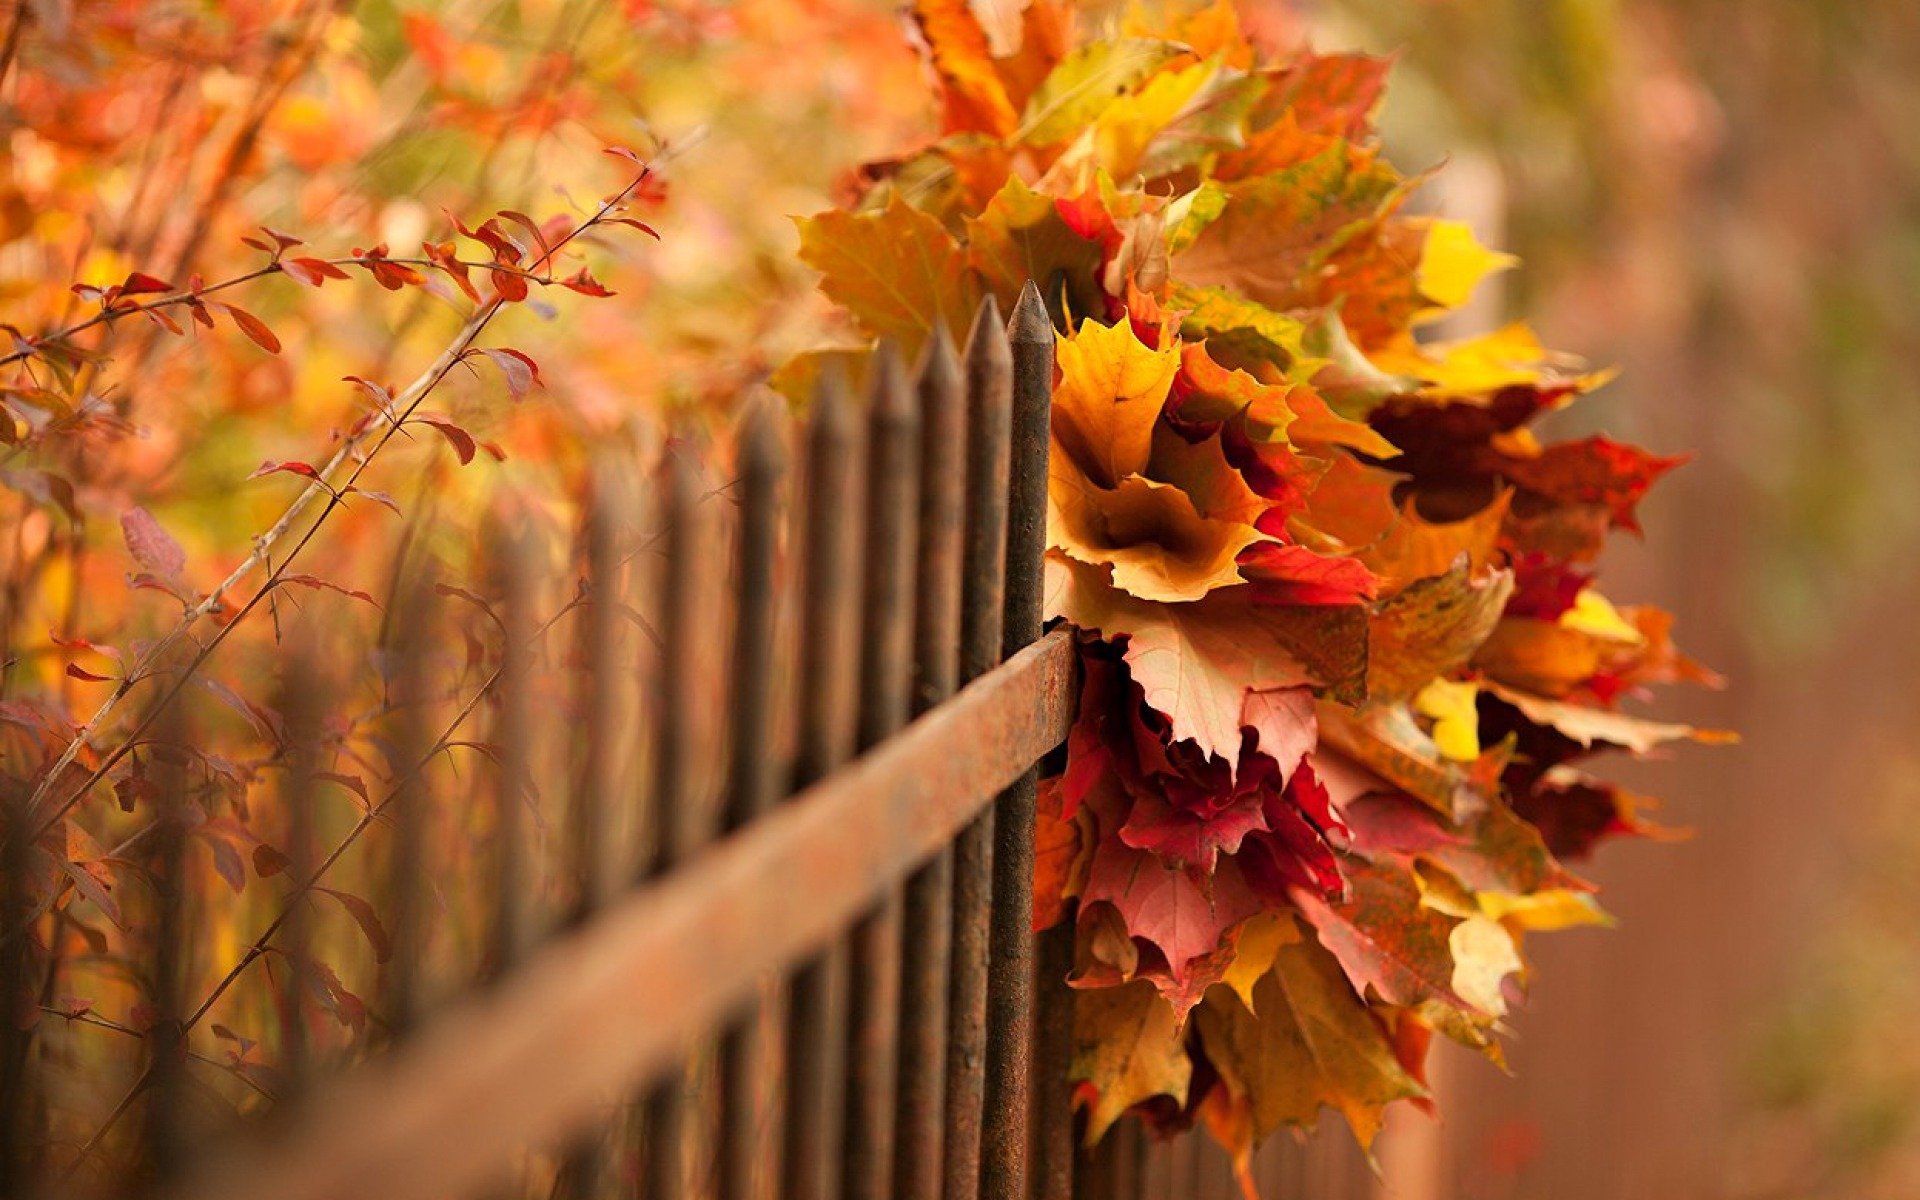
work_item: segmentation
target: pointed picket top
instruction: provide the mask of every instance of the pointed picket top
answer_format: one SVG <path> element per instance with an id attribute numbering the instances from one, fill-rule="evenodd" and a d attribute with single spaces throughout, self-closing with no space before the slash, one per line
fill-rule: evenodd
<path id="1" fill-rule="evenodd" d="M 1034 281 L 1028 280 L 1022 290 L 1009 325 L 1009 339 L 1016 344 L 1052 343 L 1054 336 L 1054 326 L 1038 287 Z"/>

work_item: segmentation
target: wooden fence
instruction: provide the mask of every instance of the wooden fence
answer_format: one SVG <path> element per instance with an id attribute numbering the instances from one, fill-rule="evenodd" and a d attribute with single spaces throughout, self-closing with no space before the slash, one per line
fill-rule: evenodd
<path id="1" fill-rule="evenodd" d="M 155 723 L 151 798 L 162 816 L 143 848 L 157 885 L 146 987 L 154 1008 L 138 1077 L 78 1158 L 117 1125 L 137 1167 L 113 1191 L 194 1200 L 401 1200 L 526 1194 L 732 1200 L 1008 1200 L 1015 1197 L 1228 1197 L 1237 1193 L 1221 1154 L 1191 1138 L 1155 1147 L 1128 1121 L 1092 1156 L 1078 1148 L 1066 1079 L 1071 1052 L 1071 936 L 1030 932 L 1033 805 L 1038 762 L 1062 741 L 1074 707 L 1075 657 L 1068 632 L 1041 633 L 1052 327 L 1031 286 L 1004 330 L 994 301 L 983 303 L 963 352 L 938 336 L 913 374 L 883 348 L 860 404 L 828 377 L 802 430 L 769 406 L 745 420 L 734 455 L 733 505 L 717 505 L 693 456 L 669 454 L 657 487 L 665 528 L 646 729 L 622 725 L 621 607 L 607 594 L 622 565 L 613 488 L 597 491 L 585 534 L 583 767 L 557 830 L 573 882 L 561 912 L 541 915 L 526 902 L 530 836 L 517 782 L 533 772 L 537 700 L 522 678 L 536 639 L 534 555 L 510 530 L 497 538 L 493 614 L 505 639 L 484 769 L 492 772 L 486 930 L 475 981 L 450 998 L 432 996 L 418 965 L 429 921 L 429 834 L 410 782 L 445 747 L 405 718 L 407 694 L 427 690 L 419 647 L 434 636 L 418 594 L 395 605 L 399 704 L 391 758 L 417 764 L 330 853 L 317 855 L 311 815 L 329 686 L 316 654 L 294 654 L 278 714 L 289 753 L 289 900 L 208 1000 L 193 1008 L 180 978 L 196 930 L 181 900 L 186 789 L 190 718 L 170 712 Z M 293 1004 L 273 1106 L 241 1127 L 204 1138 L 181 1119 L 212 1003 L 252 961 L 275 955 L 298 998 L 317 986 L 305 949 L 317 880 L 366 831 L 386 839 L 382 929 L 392 946 L 377 1011 L 378 1052 L 321 1078 Z M 5 1023 L 0 1195 L 71 1195 L 96 1181 L 39 1160 L 34 1033 Z M 1264 1151 L 1258 1170 L 1269 1198 L 1366 1196 L 1371 1185 L 1343 1135 Z M 0 962 L 5 995 L 40 988 L 14 938 Z M 8 838 L 8 928 L 25 903 L 21 838 Z M 637 865 L 609 848 L 627 828 L 638 830 Z M 645 788 L 618 774 L 644 762 Z"/>

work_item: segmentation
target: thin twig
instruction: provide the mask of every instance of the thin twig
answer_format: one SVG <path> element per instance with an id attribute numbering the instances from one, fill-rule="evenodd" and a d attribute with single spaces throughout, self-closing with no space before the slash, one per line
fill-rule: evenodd
<path id="1" fill-rule="evenodd" d="M 450 746 L 455 734 L 504 676 L 505 662 L 495 668 L 459 711 L 426 754 L 393 784 L 379 803 L 368 808 L 357 823 L 315 867 L 308 881 L 295 887 L 273 919 L 185 1021 L 187 1030 L 196 1026 L 253 961 L 261 957 L 295 909 L 309 895 L 327 873 L 400 796 L 401 792 Z M 542 636 L 582 602 L 576 597 L 535 630 L 535 638 Z"/>
<path id="2" fill-rule="evenodd" d="M 135 315 L 193 303 L 205 297 L 270 275 L 287 273 L 278 258 L 262 267 L 193 291 L 184 290 L 167 294 L 148 301 L 107 308 L 89 318 L 57 331 L 34 338 L 31 348 L 12 351 L 0 356 L 0 367 L 39 355 L 45 344 L 63 342 L 90 329 Z M 495 261 L 451 259 L 446 262 L 469 269 L 513 275 L 544 287 L 564 283 L 556 276 Z M 370 268 L 372 262 L 419 268 L 437 269 L 443 265 L 441 261 L 417 257 L 384 257 L 377 259 L 344 257 L 323 260 L 328 266 Z"/>
<path id="3" fill-rule="evenodd" d="M 59 1017 L 69 1022 L 93 1026 L 145 1041 L 147 1034 L 130 1026 L 102 1017 L 89 1011 L 74 1012 L 51 1005 L 43 1004 L 38 1006 L 41 1012 Z M 275 1101 L 276 1097 L 232 1064 L 203 1053 L 189 1049 L 186 1053 L 189 1058 L 233 1075 L 265 1099 Z"/>
<path id="4" fill-rule="evenodd" d="M 504 660 L 471 696 L 419 761 L 390 786 L 379 804 L 368 808 L 357 823 L 315 867 L 310 877 L 292 890 L 275 916 L 182 1024 L 182 1036 L 193 1029 L 254 962 L 265 956 L 267 948 L 300 903 L 304 903 L 320 881 L 373 824 L 377 822 L 411 782 L 451 745 L 455 734 L 506 673 Z M 151 1067 L 141 1073 L 80 1150 L 68 1171 L 70 1177 L 101 1142 L 148 1084 Z M 534 637 L 542 636 L 582 602 L 576 597 L 539 627 Z"/>
<path id="5" fill-rule="evenodd" d="M 38 811 L 64 772 L 103 723 L 197 623 L 220 607 L 223 594 L 237 587 L 259 566 L 310 506 L 324 504 L 321 512 L 262 584 L 228 622 L 198 651 L 125 740 L 84 781 L 39 824 L 30 839 L 37 840 L 76 806 L 122 757 L 193 676 L 194 672 L 277 584 L 382 449 L 464 354 L 506 303 L 497 293 L 480 306 L 434 363 L 393 399 L 399 415 L 382 424 L 369 422 L 348 436 L 279 518 L 255 540 L 252 552 L 214 589 L 198 603 L 187 608 L 178 624 L 148 649 L 76 733 L 44 775 L 29 800 L 28 811 Z M 535 261 L 535 267 L 551 262 L 567 244 L 614 212 L 649 175 L 644 171 L 601 205 L 592 217 L 562 237 Z M 354 464 L 341 485 L 335 486 L 329 479 L 351 460 Z M 357 453 L 371 440 L 364 456 Z"/>

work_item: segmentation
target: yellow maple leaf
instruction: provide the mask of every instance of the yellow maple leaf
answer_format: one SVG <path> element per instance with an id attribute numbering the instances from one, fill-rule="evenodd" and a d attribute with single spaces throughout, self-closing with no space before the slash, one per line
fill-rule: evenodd
<path id="1" fill-rule="evenodd" d="M 1477 700 L 1479 689 L 1475 683 L 1435 679 L 1414 696 L 1413 705 L 1415 712 L 1434 721 L 1432 737 L 1441 755 L 1456 762 L 1471 763 L 1477 760 L 1481 751 L 1478 727 Z"/>
<path id="2" fill-rule="evenodd" d="M 1127 1108 L 1162 1094 L 1185 1104 L 1192 1068 L 1172 1006 L 1146 981 L 1135 981 L 1119 986 L 1084 989 L 1075 992 L 1073 1079 L 1092 1085 L 1096 1095 L 1089 1109 L 1086 1134 L 1089 1144 L 1096 1143 Z"/>
<path id="3" fill-rule="evenodd" d="M 1153 431 L 1180 363 L 1178 348 L 1152 349 L 1141 343 L 1125 320 L 1110 326 L 1087 320 L 1074 334 L 1057 339 L 1056 363 L 1060 378 L 1053 399 L 1052 431 L 1055 442 L 1095 484 L 1116 487 L 1122 478 L 1145 471 L 1152 449 Z"/>
<path id="4" fill-rule="evenodd" d="M 822 273 L 821 290 L 849 311 L 869 334 L 898 341 L 907 357 L 916 354 L 935 325 L 944 323 L 957 340 L 964 337 L 981 293 L 959 244 L 936 219 L 910 206 L 896 193 L 887 207 L 873 212 L 853 213 L 831 210 L 799 222 L 802 260 Z"/>
<path id="5" fill-rule="evenodd" d="M 1424 1088 L 1404 1070 L 1379 1023 L 1352 989 L 1332 956 L 1309 938 L 1279 947 L 1271 970 L 1252 989 L 1257 1017 L 1235 994 L 1215 989 L 1195 1012 L 1194 1021 L 1208 1056 L 1230 1092 L 1248 1104 L 1255 1138 L 1283 1125 L 1311 1126 L 1323 1106 L 1340 1110 L 1362 1145 L 1369 1145 L 1380 1127 L 1382 1110 L 1392 1101 L 1424 1095 Z"/>
<path id="6" fill-rule="evenodd" d="M 1489 250 L 1478 242 L 1470 226 L 1464 222 L 1434 218 L 1426 223 L 1426 233 L 1416 279 L 1421 295 L 1444 312 L 1459 308 L 1467 303 L 1480 283 L 1488 276 L 1518 266 L 1518 258 L 1510 254 Z"/>

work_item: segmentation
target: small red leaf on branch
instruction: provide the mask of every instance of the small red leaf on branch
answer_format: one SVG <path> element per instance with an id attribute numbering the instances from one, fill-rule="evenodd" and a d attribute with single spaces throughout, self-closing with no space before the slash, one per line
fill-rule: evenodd
<path id="1" fill-rule="evenodd" d="M 390 959 L 392 952 L 391 940 L 371 904 L 362 897 L 331 888 L 319 887 L 316 890 L 333 897 L 356 923 L 374 951 L 376 961 L 383 963 Z"/>
<path id="2" fill-rule="evenodd" d="M 345 280 L 349 278 L 346 272 L 334 264 L 322 259 L 310 257 L 298 257 L 280 261 L 280 269 L 297 282 L 313 288 L 320 288 L 327 279 Z"/>
<path id="3" fill-rule="evenodd" d="M 266 324 L 249 312 L 235 305 L 213 302 L 209 302 L 211 306 L 223 309 L 241 331 L 256 344 L 270 353 L 277 354 L 281 351 L 281 342 Z"/>
<path id="4" fill-rule="evenodd" d="M 425 412 L 417 412 L 408 420 L 426 424 L 436 429 L 454 449 L 462 466 L 471 463 L 476 451 L 476 443 L 471 434 L 451 419 L 441 414 Z"/>
<path id="5" fill-rule="evenodd" d="M 176 579 L 186 567 L 186 553 L 174 538 L 166 532 L 146 509 L 136 506 L 123 513 L 120 518 L 124 541 L 131 555 L 138 564 L 156 576 L 166 579 Z"/>
<path id="6" fill-rule="evenodd" d="M 136 271 L 129 274 L 125 281 L 114 290 L 117 295 L 122 296 L 163 293 L 172 291 L 173 287 L 170 283 L 151 275 Z"/>
<path id="7" fill-rule="evenodd" d="M 532 387 L 542 384 L 537 363 L 529 356 L 519 351 L 507 348 L 490 348 L 477 351 L 496 365 L 503 373 L 512 399 L 517 401 L 523 398 Z"/>
<path id="8" fill-rule="evenodd" d="M 616 294 L 594 278 L 586 268 L 582 268 L 575 275 L 559 281 L 561 286 L 580 294 L 593 297 L 609 297 Z"/>
<path id="9" fill-rule="evenodd" d="M 319 471 L 311 465 L 303 462 L 294 461 L 282 462 L 267 460 L 245 478 L 249 480 L 257 479 L 273 473 L 288 473 L 315 480 L 320 480 L 321 476 Z"/>

